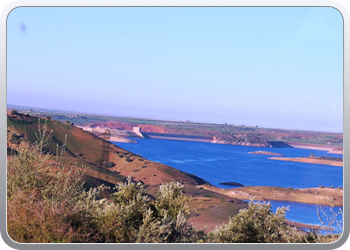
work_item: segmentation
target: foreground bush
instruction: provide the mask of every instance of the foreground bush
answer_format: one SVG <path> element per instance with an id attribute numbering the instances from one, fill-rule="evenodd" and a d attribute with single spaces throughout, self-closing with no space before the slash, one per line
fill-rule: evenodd
<path id="1" fill-rule="evenodd" d="M 208 238 L 210 242 L 229 243 L 295 243 L 314 242 L 315 240 L 312 234 L 306 233 L 288 225 L 285 222 L 285 216 L 286 208 L 282 207 L 277 209 L 276 213 L 271 212 L 271 204 L 267 203 L 254 203 L 251 201 L 247 209 L 243 209 L 236 215 L 230 219 L 229 223 L 224 225 L 210 233 Z"/>
<path id="2" fill-rule="evenodd" d="M 112 197 L 114 204 L 107 209 L 105 215 L 100 218 L 99 223 L 99 227 L 104 238 L 104 242 L 109 242 L 126 243 L 130 242 L 145 243 L 155 243 L 166 242 L 170 243 L 181 242 L 193 242 L 198 238 L 199 232 L 194 229 L 188 224 L 188 220 L 191 214 L 191 208 L 186 204 L 187 198 L 183 191 L 183 186 L 178 183 L 174 183 L 160 186 L 160 191 L 158 192 L 155 200 L 151 200 L 148 196 L 143 195 L 143 186 L 139 183 L 132 183 L 130 176 L 126 182 L 120 184 L 116 187 L 118 191 Z"/>

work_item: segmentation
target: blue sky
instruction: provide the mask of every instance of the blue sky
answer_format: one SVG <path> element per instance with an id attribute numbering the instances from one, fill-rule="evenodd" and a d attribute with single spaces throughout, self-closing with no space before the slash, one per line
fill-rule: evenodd
<path id="1" fill-rule="evenodd" d="M 343 21 L 341 15 L 336 9 L 324 7 L 236 7 L 195 7 L 102 8 L 82 7 L 77 8 L 57 7 L 22 7 L 14 10 L 9 14 L 7 25 L 7 103 L 27 106 L 126 116 L 173 120 L 185 120 L 253 126 L 343 132 Z"/>

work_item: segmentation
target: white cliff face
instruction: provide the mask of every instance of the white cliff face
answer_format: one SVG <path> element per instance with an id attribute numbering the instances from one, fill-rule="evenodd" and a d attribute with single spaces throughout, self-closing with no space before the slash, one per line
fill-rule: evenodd
<path id="1" fill-rule="evenodd" d="M 143 138 L 144 138 L 144 136 L 141 131 L 141 128 L 139 127 L 133 127 L 133 132 L 139 136 Z"/>

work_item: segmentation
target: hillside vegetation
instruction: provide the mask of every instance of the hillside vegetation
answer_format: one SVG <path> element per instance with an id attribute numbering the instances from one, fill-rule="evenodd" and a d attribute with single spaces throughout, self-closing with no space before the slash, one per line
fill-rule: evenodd
<path id="1" fill-rule="evenodd" d="M 95 187 L 104 184 L 112 188 L 130 176 L 133 182 L 140 182 L 148 188 L 145 191 L 149 196 L 154 197 L 158 191 L 160 185 L 172 182 L 178 182 L 182 184 L 187 194 L 194 198 L 188 202 L 195 208 L 195 215 L 191 220 L 196 227 L 202 228 L 209 227 L 214 228 L 226 221 L 228 217 L 238 213 L 240 209 L 247 207 L 246 202 L 210 191 L 197 188 L 197 186 L 207 183 L 203 180 L 195 176 L 162 164 L 150 161 L 140 156 L 127 151 L 110 143 L 109 169 L 104 169 L 99 175 L 99 162 L 101 158 L 102 146 L 102 139 L 70 124 L 53 120 L 48 118 L 41 118 L 22 114 L 15 112 L 8 112 L 8 125 L 7 129 L 8 141 L 7 150 L 9 159 L 15 155 L 21 142 L 25 147 L 34 148 L 39 135 L 47 137 L 46 145 L 43 149 L 43 153 L 50 154 L 46 163 L 56 164 L 57 157 L 68 166 L 74 166 L 84 173 L 82 177 L 85 183 L 84 187 Z M 113 192 L 110 190 L 106 190 L 106 198 Z M 64 150 L 57 150 L 64 147 Z M 43 133 L 44 128 L 46 132 Z"/>
<path id="2" fill-rule="evenodd" d="M 113 145 L 111 145 L 113 163 L 134 169 L 138 167 L 163 174 L 159 179 L 154 178 L 152 183 L 141 183 L 138 176 L 126 177 L 110 170 L 107 174 L 111 176 L 107 181 L 96 178 L 96 168 L 101 150 L 97 147 L 103 143 L 101 139 L 71 125 L 48 119 L 44 121 L 34 117 L 13 112 L 8 114 L 8 145 L 7 184 L 7 227 L 9 236 L 16 242 L 37 242 L 66 243 L 70 242 L 91 243 L 103 242 L 118 243 L 136 242 L 141 243 L 181 243 L 264 242 L 331 242 L 338 239 L 339 235 L 333 234 L 324 235 L 317 232 L 307 233 L 287 224 L 285 218 L 285 209 L 281 208 L 276 213 L 272 213 L 270 204 L 245 203 L 230 197 L 195 187 L 200 184 L 204 184 L 203 180 L 164 165 L 152 162 Z M 216 228 L 200 228 L 195 225 L 209 225 L 220 225 Z M 222 222 L 230 218 L 227 224 Z M 93 148 L 89 146 L 93 140 Z"/>
<path id="3" fill-rule="evenodd" d="M 68 164 L 77 163 L 77 166 L 86 166 L 90 170 L 85 173 L 93 177 L 97 177 L 98 173 L 98 167 L 101 157 L 103 139 L 74 126 L 70 123 L 66 123 L 46 118 L 42 118 L 21 114 L 16 112 L 15 114 L 8 113 L 8 136 L 9 148 L 15 149 L 19 143 L 23 141 L 29 146 L 33 145 L 37 139 L 38 132 L 38 127 L 46 126 L 46 135 L 50 134 L 48 141 L 44 148 L 44 152 L 56 156 L 58 147 L 64 146 L 65 150 L 62 156 Z M 139 156 L 114 145 L 115 144 L 109 143 L 110 153 L 110 167 L 106 172 L 109 180 L 113 185 L 125 179 L 125 176 L 133 176 L 133 179 L 148 184 L 160 184 L 164 182 L 175 181 L 191 184 L 204 184 L 205 181 L 192 175 L 184 173 L 176 169 L 160 164 L 149 161 Z M 157 178 L 142 179 L 147 176 L 146 172 L 152 172 Z M 122 174 L 118 173 L 113 166 L 117 166 L 118 171 L 124 172 Z M 148 169 L 142 167 L 146 165 Z M 16 138 L 13 141 L 12 137 Z"/>
<path id="4" fill-rule="evenodd" d="M 182 184 L 175 182 L 160 186 L 154 198 L 144 194 L 144 186 L 140 183 L 133 183 L 129 177 L 124 183 L 116 184 L 116 191 L 112 194 L 110 199 L 103 198 L 102 193 L 109 188 L 103 185 L 86 190 L 83 185 L 83 173 L 73 166 L 67 166 L 59 160 L 53 165 L 47 162 L 50 156 L 42 153 L 42 149 L 45 143 L 38 142 L 34 148 L 27 148 L 23 144 L 18 147 L 16 156 L 8 161 L 7 188 L 7 222 L 8 234 L 14 241 L 24 243 L 67 243 L 71 242 L 90 243 L 106 242 L 111 243 L 194 243 L 207 243 L 270 242 L 299 243 L 333 241 L 339 236 L 325 236 L 315 233 L 307 233 L 285 224 L 285 208 L 279 209 L 274 215 L 269 204 L 258 204 L 250 203 L 248 208 L 242 210 L 230 219 L 228 223 L 208 233 L 193 227 L 189 221 L 194 211 L 188 204 L 188 198 L 184 191 Z"/>

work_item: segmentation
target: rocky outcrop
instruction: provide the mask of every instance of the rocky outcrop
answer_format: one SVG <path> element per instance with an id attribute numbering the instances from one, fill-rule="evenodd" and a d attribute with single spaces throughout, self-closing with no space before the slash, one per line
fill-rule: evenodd
<path id="1" fill-rule="evenodd" d="M 222 134 L 221 136 L 215 137 L 213 143 L 228 144 L 232 145 L 249 146 L 260 147 L 271 148 L 272 146 L 267 140 L 260 136 L 249 134 L 231 134 L 225 133 L 227 134 Z"/>
<path id="2" fill-rule="evenodd" d="M 134 126 L 134 125 L 130 123 L 120 122 L 109 122 L 103 123 L 105 122 L 98 122 L 100 123 L 96 123 L 88 124 L 87 127 L 95 128 L 98 127 L 107 127 L 112 129 L 116 129 L 123 130 L 132 131 Z"/>

